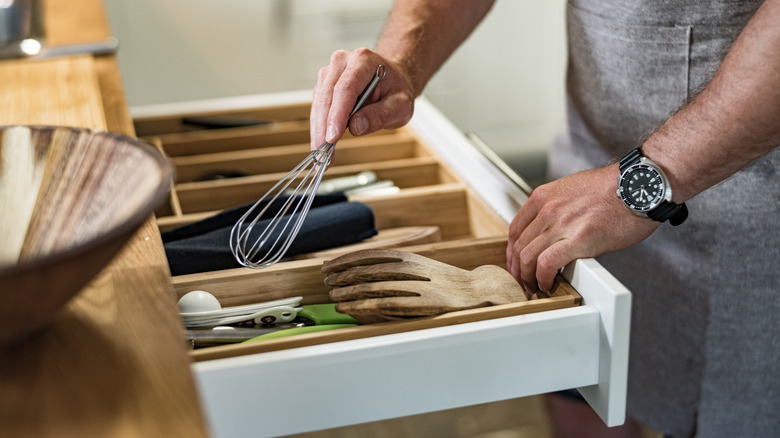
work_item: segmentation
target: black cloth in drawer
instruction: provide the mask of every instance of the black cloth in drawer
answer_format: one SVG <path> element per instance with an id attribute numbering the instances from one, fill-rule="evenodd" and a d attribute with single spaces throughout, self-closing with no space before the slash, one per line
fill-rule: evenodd
<path id="1" fill-rule="evenodd" d="M 249 204 L 227 210 L 209 218 L 162 233 L 164 245 L 172 275 L 179 275 L 240 267 L 230 251 L 229 242 L 232 227 L 253 204 Z M 311 208 L 297 236 L 285 256 L 292 256 L 356 243 L 377 234 L 372 210 L 365 204 L 358 202 L 347 202 L 346 197 L 341 194 L 315 196 Z M 283 200 L 279 199 L 263 216 L 269 218 L 259 221 L 252 230 L 252 235 L 259 235 L 266 227 L 273 215 L 270 211 L 282 205 Z M 268 240 L 273 242 L 279 232 L 277 228 Z M 264 206 L 258 206 L 253 213 L 258 213 Z M 254 237 L 250 236 L 249 242 L 254 242 Z"/>

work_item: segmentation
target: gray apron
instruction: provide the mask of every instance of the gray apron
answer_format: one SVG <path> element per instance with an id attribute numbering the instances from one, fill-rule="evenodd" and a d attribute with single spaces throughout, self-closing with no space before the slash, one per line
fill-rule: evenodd
<path id="1" fill-rule="evenodd" d="M 780 220 L 780 148 L 688 202 L 689 220 L 679 228 L 664 224 L 649 239 L 629 249 L 599 257 L 599 261 L 633 292 L 633 301 L 627 414 L 674 437 L 761 437 L 776 436 L 780 427 Z M 716 0 L 705 1 L 571 0 L 567 10 L 569 39 L 568 98 L 568 131 L 557 140 L 550 153 L 549 176 L 555 178 L 604 165 L 635 147 L 710 80 L 726 52 L 761 2 Z"/>

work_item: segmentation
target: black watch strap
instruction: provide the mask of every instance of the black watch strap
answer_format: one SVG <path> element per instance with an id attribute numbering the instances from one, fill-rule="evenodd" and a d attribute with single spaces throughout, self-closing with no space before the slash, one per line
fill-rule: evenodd
<path id="1" fill-rule="evenodd" d="M 686 219 L 688 215 L 688 211 L 685 203 L 680 204 L 676 204 L 672 202 L 662 201 L 657 207 L 647 213 L 648 217 L 656 221 L 661 222 L 668 220 L 671 225 L 676 226 L 682 224 Z"/>
<path id="2" fill-rule="evenodd" d="M 642 155 L 641 152 L 641 148 L 635 148 L 620 159 L 620 163 L 619 168 L 621 173 L 630 166 L 639 162 Z"/>

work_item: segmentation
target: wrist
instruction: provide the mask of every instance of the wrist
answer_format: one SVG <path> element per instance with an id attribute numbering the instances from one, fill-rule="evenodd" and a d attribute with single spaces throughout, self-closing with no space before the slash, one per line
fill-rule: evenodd
<path id="1" fill-rule="evenodd" d="M 418 97 L 422 92 L 430 77 L 425 74 L 424 66 L 417 62 L 417 55 L 413 52 L 405 49 L 403 44 L 396 42 L 384 44 L 380 41 L 377 45 L 374 51 L 389 63 L 392 70 L 395 70 L 407 84 L 414 98 Z"/>
<path id="2" fill-rule="evenodd" d="M 672 189 L 672 201 L 679 204 L 684 202 L 693 197 L 696 193 L 690 193 L 689 186 L 684 180 L 685 170 L 684 166 L 680 166 L 677 159 L 664 151 L 649 145 L 642 145 L 642 154 L 653 162 L 663 170 L 669 185 Z"/>

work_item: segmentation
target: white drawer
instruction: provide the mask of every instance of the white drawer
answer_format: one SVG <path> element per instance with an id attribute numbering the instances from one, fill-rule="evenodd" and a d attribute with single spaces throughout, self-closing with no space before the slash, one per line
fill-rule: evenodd
<path id="1" fill-rule="evenodd" d="M 593 259 L 575 261 L 564 269 L 563 275 L 582 297 L 582 305 L 514 316 L 505 316 L 422 329 L 305 346 L 198 361 L 192 364 L 204 409 L 215 436 L 277 436 L 360 423 L 573 388 L 577 388 L 610 427 L 624 422 L 631 298 L 630 292 Z M 410 127 L 503 221 L 509 222 L 528 195 L 424 99 L 419 99 Z M 308 92 L 255 96 L 132 109 L 134 117 L 141 119 L 169 114 L 224 111 L 295 104 L 311 99 Z"/>

